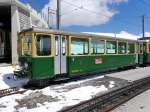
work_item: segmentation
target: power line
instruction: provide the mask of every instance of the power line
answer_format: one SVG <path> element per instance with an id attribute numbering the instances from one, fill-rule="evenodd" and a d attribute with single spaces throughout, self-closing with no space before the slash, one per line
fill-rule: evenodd
<path id="1" fill-rule="evenodd" d="M 73 11 L 77 11 L 79 9 L 76 8 L 68 12 L 61 14 L 61 16 L 67 15 L 73 12 Z"/>
<path id="2" fill-rule="evenodd" d="M 70 5 L 76 8 L 71 11 L 67 13 L 61 14 L 61 16 L 63 16 L 73 12 L 73 11 L 80 10 L 84 10 L 94 14 L 98 15 L 102 14 L 101 15 L 109 18 L 111 16 L 104 15 L 106 14 L 101 13 L 91 10 L 88 9 L 83 6 L 83 1 L 81 5 L 81 6 L 76 5 L 64 0 L 62 1 L 65 2 L 65 3 Z M 137 16 L 134 18 L 132 17 L 128 18 L 122 17 L 124 18 L 119 18 L 117 17 L 118 20 L 117 21 L 122 19 L 125 20 L 130 20 L 128 19 L 132 20 L 131 19 L 139 18 L 140 20 L 141 16 Z M 131 24 L 131 23 L 130 22 L 130 24 Z M 132 24 L 133 24 L 133 23 L 132 22 Z M 134 24 L 134 26 L 135 26 L 135 25 Z"/>
<path id="3" fill-rule="evenodd" d="M 81 6 L 76 5 L 64 0 L 62 1 L 65 2 L 65 3 L 75 7 L 81 10 L 84 10 L 97 15 L 100 15 L 100 13 L 92 10 L 90 10 L 87 8 L 83 7 L 83 5 Z M 105 15 L 101 13 L 101 15 L 107 17 L 111 17 L 106 15 Z"/>
<path id="4" fill-rule="evenodd" d="M 66 4 L 68 4 L 81 10 L 84 10 L 97 15 L 100 15 L 100 13 L 92 10 L 90 10 L 86 8 L 82 4 L 81 6 L 78 6 L 67 1 L 63 0 L 63 2 L 65 2 Z M 102 13 L 101 13 L 101 15 L 109 18 L 110 16 L 108 16 Z M 119 18 L 117 21 L 117 22 L 121 22 L 122 23 L 121 21 L 123 21 Z M 134 25 L 133 25 L 133 23 L 129 23 L 129 25 L 138 26 L 134 24 Z M 122 19 L 130 19 L 130 18 L 122 18 Z M 140 16 L 137 17 L 140 18 Z M 119 20 L 119 21 L 118 21 Z M 126 21 L 127 22 L 127 21 Z M 124 23 L 124 22 L 123 23 Z M 139 27 L 139 26 L 138 27 Z"/>
<path id="5" fill-rule="evenodd" d="M 91 10 L 88 9 L 83 6 L 83 2 L 81 5 L 81 6 L 76 5 L 64 0 L 63 1 L 63 2 L 71 6 L 75 7 L 75 9 L 72 9 L 74 10 L 67 12 L 69 13 L 59 14 L 60 16 L 64 16 L 68 14 L 74 12 L 72 11 L 80 10 L 84 10 L 90 12 L 90 13 L 95 14 L 100 16 L 100 14 L 103 16 L 110 18 L 111 17 L 106 15 L 102 13 L 101 13 Z M 129 24 L 125 26 L 131 25 L 129 26 L 133 26 L 137 28 L 140 28 L 140 25 L 135 24 L 134 25 L 132 21 L 132 23 L 128 21 L 124 21 L 126 20 L 130 20 L 134 18 L 132 17 L 128 18 L 122 17 L 124 18 L 120 18 L 116 17 L 117 19 L 116 23 L 117 22 L 118 22 L 122 24 Z M 53 13 L 52 14 L 56 15 L 56 10 L 51 9 L 51 10 Z M 141 18 L 141 16 L 135 16 L 135 18 Z M 139 22 L 140 24 L 140 21 Z"/>

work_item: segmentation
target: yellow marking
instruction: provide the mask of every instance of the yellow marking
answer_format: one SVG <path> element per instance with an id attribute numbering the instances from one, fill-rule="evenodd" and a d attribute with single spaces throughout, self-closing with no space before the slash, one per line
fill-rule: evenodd
<path id="1" fill-rule="evenodd" d="M 89 55 L 91 55 L 91 43 L 92 39 L 90 37 L 89 39 Z"/>
<path id="2" fill-rule="evenodd" d="M 82 70 L 80 69 L 76 70 L 72 70 L 72 73 L 82 72 Z"/>
<path id="3" fill-rule="evenodd" d="M 55 39 L 53 34 L 50 34 L 51 38 L 51 53 L 50 57 L 53 57 L 55 54 L 55 49 L 54 45 Z"/>
<path id="4" fill-rule="evenodd" d="M 36 52 L 35 39 L 35 33 L 32 33 L 32 57 L 36 57 Z"/>
<path id="5" fill-rule="evenodd" d="M 104 55 L 106 55 L 106 53 L 107 45 L 106 47 L 107 41 L 105 39 L 105 44 L 104 51 Z"/>
<path id="6" fill-rule="evenodd" d="M 119 47 L 118 44 L 118 40 L 116 43 L 116 54 L 120 53 L 119 52 L 119 48 L 118 50 Z"/>
<path id="7" fill-rule="evenodd" d="M 68 48 L 69 53 L 68 51 L 69 56 L 71 56 L 71 38 L 73 37 L 69 36 L 69 45 L 68 43 L 69 50 Z"/>

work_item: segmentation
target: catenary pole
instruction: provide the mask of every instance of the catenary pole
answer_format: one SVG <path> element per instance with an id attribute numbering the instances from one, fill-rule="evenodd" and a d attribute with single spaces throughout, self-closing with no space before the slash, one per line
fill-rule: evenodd
<path id="1" fill-rule="evenodd" d="M 146 37 L 145 36 L 145 18 L 143 14 L 142 19 L 142 38 Z"/>
<path id="2" fill-rule="evenodd" d="M 56 27 L 59 31 L 60 27 L 60 0 L 57 0 L 57 4 L 56 17 L 56 24 L 57 26 Z"/>

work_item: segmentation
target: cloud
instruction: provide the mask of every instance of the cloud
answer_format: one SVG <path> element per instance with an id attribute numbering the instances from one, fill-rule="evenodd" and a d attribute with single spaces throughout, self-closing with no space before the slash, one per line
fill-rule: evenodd
<path id="1" fill-rule="evenodd" d="M 118 11 L 114 9 L 110 8 L 110 5 L 114 4 L 118 4 L 129 1 L 127 0 L 60 0 L 61 2 L 61 26 L 70 26 L 74 25 L 87 26 L 93 26 L 107 23 L 114 15 L 118 13 Z M 45 5 L 41 12 L 44 17 L 47 18 L 48 12 L 48 7 L 50 7 L 51 8 L 53 13 L 56 13 L 52 10 L 56 10 L 56 1 L 58 0 L 49 0 L 49 3 Z M 51 24 L 55 24 L 56 22 L 56 16 L 53 14 L 51 14 L 50 19 Z"/>

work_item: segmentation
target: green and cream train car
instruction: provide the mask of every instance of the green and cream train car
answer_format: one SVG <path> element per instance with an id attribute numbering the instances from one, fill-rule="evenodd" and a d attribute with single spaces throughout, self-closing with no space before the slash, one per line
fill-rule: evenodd
<path id="1" fill-rule="evenodd" d="M 132 40 L 117 38 L 113 38 L 105 36 L 101 36 L 97 35 L 81 33 L 66 32 L 62 31 L 45 29 L 31 28 L 23 31 L 19 34 L 18 45 L 19 63 L 19 67 L 16 67 L 15 76 L 20 77 L 29 77 L 31 83 L 36 83 L 50 81 L 55 79 L 75 77 L 80 75 L 93 74 L 105 71 L 121 68 L 129 67 L 133 67 L 137 64 L 143 64 L 143 41 L 137 40 Z"/>
<path id="2" fill-rule="evenodd" d="M 150 65 L 150 38 L 149 37 L 146 37 L 139 39 L 144 41 L 143 44 L 143 64 L 146 65 Z"/>

